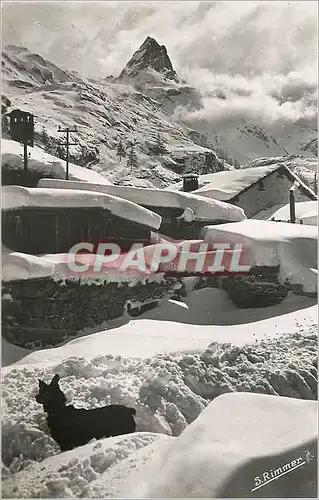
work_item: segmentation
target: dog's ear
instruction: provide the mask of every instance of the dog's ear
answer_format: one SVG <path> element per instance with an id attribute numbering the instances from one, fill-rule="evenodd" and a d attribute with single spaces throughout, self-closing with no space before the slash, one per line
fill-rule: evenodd
<path id="1" fill-rule="evenodd" d="M 48 386 L 47 385 L 43 380 L 39 379 L 38 380 L 39 384 L 39 388 L 43 388 Z"/>
<path id="2" fill-rule="evenodd" d="M 50 385 L 58 385 L 60 378 L 59 374 L 55 374 L 53 378 Z"/>

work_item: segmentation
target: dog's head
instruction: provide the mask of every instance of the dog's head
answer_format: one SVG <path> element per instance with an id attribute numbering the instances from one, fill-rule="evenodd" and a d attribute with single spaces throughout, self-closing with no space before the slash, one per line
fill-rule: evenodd
<path id="1" fill-rule="evenodd" d="M 44 411 L 47 412 L 60 408 L 64 406 L 66 402 L 66 398 L 59 386 L 59 381 L 60 377 L 57 373 L 53 378 L 50 384 L 45 383 L 45 382 L 39 379 L 39 392 L 35 398 L 38 403 L 43 405 Z"/>

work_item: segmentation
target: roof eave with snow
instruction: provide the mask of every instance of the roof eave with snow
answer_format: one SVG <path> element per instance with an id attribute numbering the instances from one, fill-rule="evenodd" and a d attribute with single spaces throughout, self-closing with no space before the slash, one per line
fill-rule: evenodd
<path id="1" fill-rule="evenodd" d="M 244 211 L 240 208 L 219 200 L 211 199 L 201 196 L 196 193 L 188 193 L 156 189 L 116 186 L 110 186 L 95 184 L 90 184 L 90 190 L 109 194 L 120 197 L 143 206 L 149 207 L 153 209 L 164 207 L 177 208 L 182 209 L 191 208 L 194 212 L 196 221 L 211 221 L 215 220 L 236 221 L 236 222 L 246 218 Z M 85 183 L 50 179 L 40 179 L 38 186 L 50 188 L 77 189 L 87 189 Z"/>
<path id="2" fill-rule="evenodd" d="M 68 190 L 62 189 L 38 188 L 28 188 L 20 186 L 4 186 L 2 189 L 2 210 L 9 210 L 27 207 L 50 208 L 99 208 L 108 210 L 114 215 L 119 217 L 148 227 L 154 230 L 158 230 L 161 224 L 162 220 L 161 216 L 135 203 L 110 194 L 89 190 L 90 186 L 84 182 L 85 190 L 80 190 L 72 189 Z"/>

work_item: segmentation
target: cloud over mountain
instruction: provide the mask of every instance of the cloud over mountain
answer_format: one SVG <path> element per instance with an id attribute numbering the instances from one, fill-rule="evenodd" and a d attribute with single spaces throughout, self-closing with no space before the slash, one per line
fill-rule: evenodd
<path id="1" fill-rule="evenodd" d="M 175 2 L 146 3 L 132 2 L 29 4 L 4 4 L 3 11 L 4 43 L 18 43 L 15 34 L 31 51 L 39 52 L 41 46 L 41 55 L 60 65 L 94 77 L 103 77 L 110 74 L 117 76 L 147 36 L 152 36 L 161 44 L 165 44 L 176 72 L 201 91 L 204 101 L 201 119 L 217 120 L 234 117 L 253 117 L 267 123 L 278 121 L 286 122 L 302 119 L 316 119 L 317 69 L 317 3 L 312 1 L 276 2 L 253 2 Z M 220 99 L 221 92 L 225 94 L 226 99 Z"/>

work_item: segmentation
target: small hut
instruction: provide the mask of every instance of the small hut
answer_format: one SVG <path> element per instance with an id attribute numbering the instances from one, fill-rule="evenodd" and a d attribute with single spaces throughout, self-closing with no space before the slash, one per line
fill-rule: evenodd
<path id="1" fill-rule="evenodd" d="M 28 112 L 19 109 L 15 109 L 8 114 L 10 118 L 10 135 L 12 140 L 34 147 L 34 115 Z"/>

